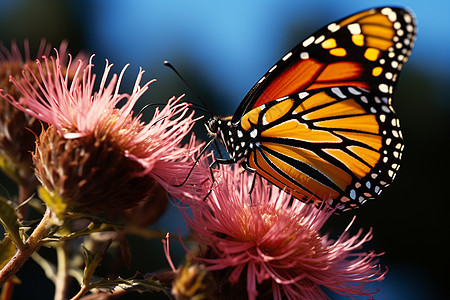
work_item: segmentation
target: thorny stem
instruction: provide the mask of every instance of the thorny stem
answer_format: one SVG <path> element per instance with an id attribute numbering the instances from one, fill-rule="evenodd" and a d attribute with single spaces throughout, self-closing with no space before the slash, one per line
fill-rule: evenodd
<path id="1" fill-rule="evenodd" d="M 65 241 L 60 243 L 56 246 L 57 260 L 57 275 L 55 279 L 55 289 L 54 300 L 62 300 L 66 299 L 67 290 L 68 276 L 68 270 L 67 247 L 67 242 Z"/>
<path id="2" fill-rule="evenodd" d="M 25 243 L 23 249 L 17 249 L 15 255 L 11 259 L 0 271 L 0 287 L 19 270 L 27 260 L 40 246 L 39 242 L 41 238 L 47 234 L 51 226 L 50 218 L 52 214 L 51 210 L 48 207 L 46 211 L 38 226 L 34 230 Z"/>

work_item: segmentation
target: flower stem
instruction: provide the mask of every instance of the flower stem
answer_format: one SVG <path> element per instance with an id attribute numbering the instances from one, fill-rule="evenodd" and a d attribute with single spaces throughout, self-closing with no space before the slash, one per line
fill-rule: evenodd
<path id="1" fill-rule="evenodd" d="M 2 289 L 0 297 L 1 300 L 8 300 L 12 299 L 13 290 L 16 283 L 13 281 L 15 281 L 14 278 L 12 278 L 8 280 L 2 288 Z"/>
<path id="2" fill-rule="evenodd" d="M 83 285 L 82 285 L 80 289 L 76 295 L 71 298 L 71 300 L 76 300 L 80 299 L 83 295 L 89 291 L 89 288 L 87 286 Z"/>
<path id="3" fill-rule="evenodd" d="M 67 247 L 66 240 L 56 246 L 57 258 L 57 275 L 55 279 L 55 289 L 54 300 L 63 300 L 67 298 L 66 294 L 67 294 L 68 270 Z"/>
<path id="4" fill-rule="evenodd" d="M 12 258 L 0 271 L 0 286 L 1 286 L 18 271 L 32 254 L 39 248 L 40 244 L 39 242 L 41 238 L 47 234 L 51 226 L 50 218 L 52 213 L 50 209 L 47 208 L 46 212 L 38 225 L 34 230 L 25 243 L 23 249 L 17 249 L 15 254 Z"/>

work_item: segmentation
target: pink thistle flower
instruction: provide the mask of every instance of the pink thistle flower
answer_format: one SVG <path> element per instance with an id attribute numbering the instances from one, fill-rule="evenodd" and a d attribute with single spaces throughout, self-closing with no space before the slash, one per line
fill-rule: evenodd
<path id="1" fill-rule="evenodd" d="M 264 298 L 285 299 L 327 299 L 326 294 L 321 290 L 321 286 L 343 295 L 352 296 L 373 294 L 363 287 L 369 282 L 382 280 L 385 274 L 376 264 L 376 259 L 380 254 L 358 251 L 364 243 L 372 238 L 371 230 L 363 236 L 362 230 L 352 237 L 348 231 L 349 226 L 337 240 L 333 241 L 320 234 L 320 229 L 334 211 L 326 208 L 321 210 L 297 201 L 284 192 L 257 177 L 250 204 L 248 195 L 253 176 L 229 167 L 221 166 L 216 185 L 207 201 L 192 204 L 192 216 L 184 214 L 188 226 L 193 230 L 195 239 L 205 248 L 193 259 L 207 266 L 218 286 L 216 290 L 227 295 L 226 298 L 239 297 L 246 292 L 249 299 Z"/>
<path id="2" fill-rule="evenodd" d="M 173 97 L 163 109 L 156 109 L 152 120 L 146 124 L 141 121 L 141 115 L 133 116 L 133 107 L 152 81 L 140 85 L 144 71 L 140 70 L 131 94 L 121 94 L 118 89 L 127 65 L 119 75 L 115 74 L 108 80 L 112 65 L 107 62 L 98 89 L 94 90 L 95 76 L 92 72 L 92 56 L 87 66 L 80 60 L 76 65 L 74 79 L 69 81 L 68 70 L 72 68 L 72 61 L 70 56 L 66 67 L 61 66 L 61 61 L 57 52 L 56 58 L 43 57 L 43 62 L 37 60 L 38 72 L 32 72 L 29 68 L 30 78 L 24 75 L 22 83 L 13 78 L 10 79 L 23 96 L 18 100 L 8 95 L 1 95 L 12 104 L 32 116 L 49 124 L 49 128 L 40 136 L 33 159 L 37 177 L 48 191 L 59 194 L 67 206 L 64 210 L 93 212 L 108 210 L 121 210 L 132 207 L 149 198 L 155 181 L 175 196 L 196 197 L 188 192 L 195 191 L 198 187 L 191 188 L 190 183 L 198 179 L 195 175 L 185 186 L 177 188 L 172 185 L 182 181 L 194 163 L 189 155 L 200 150 L 201 146 L 193 137 L 186 147 L 180 146 L 182 139 L 187 136 L 196 121 L 193 117 L 194 112 L 189 113 L 189 104 Z"/>
<path id="3" fill-rule="evenodd" d="M 42 124 L 33 117 L 16 108 L 7 101 L 0 99 L 0 165 L 3 171 L 7 174 L 15 181 L 23 186 L 28 186 L 30 194 L 35 186 L 36 179 L 32 170 L 32 159 L 30 154 L 34 149 L 36 137 L 41 132 Z M 10 49 L 0 43 L 0 92 L 7 93 L 13 98 L 18 101 L 22 94 L 16 89 L 15 85 L 10 82 L 9 78 L 12 77 L 21 82 L 23 74 L 27 72 L 25 65 L 26 63 L 29 69 L 36 70 L 37 66 L 31 61 L 30 48 L 27 40 L 25 40 L 23 54 L 16 43 L 12 41 Z M 37 57 L 50 54 L 51 45 L 42 40 L 37 52 Z M 60 53 L 65 57 L 67 52 L 67 42 L 62 42 L 59 48 Z M 77 56 L 81 60 L 86 58 L 82 53 Z M 23 196 L 26 200 L 29 194 Z"/>

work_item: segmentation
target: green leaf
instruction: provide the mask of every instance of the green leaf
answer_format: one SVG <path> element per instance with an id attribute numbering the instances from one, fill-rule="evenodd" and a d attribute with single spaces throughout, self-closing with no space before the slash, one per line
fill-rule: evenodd
<path id="1" fill-rule="evenodd" d="M 55 212 L 58 218 L 62 220 L 63 220 L 66 212 L 67 206 L 67 205 L 57 192 L 50 192 L 45 188 L 39 185 L 38 190 L 38 194 L 41 200 L 45 202 L 48 207 L 54 212 Z"/>
<path id="2" fill-rule="evenodd" d="M 150 278 L 135 278 L 135 277 L 128 279 L 124 279 L 120 277 L 114 280 L 108 279 L 101 279 L 100 281 L 93 283 L 89 285 L 89 289 L 95 289 L 93 288 L 101 289 L 105 289 L 109 291 L 113 290 L 117 286 L 125 290 L 143 292 L 163 292 L 168 294 L 168 287 L 162 284 L 157 280 Z"/>
<path id="3" fill-rule="evenodd" d="M 8 159 L 2 155 L 0 155 L 0 168 L 3 172 L 5 174 L 11 179 L 15 182 L 19 184 L 20 180 L 19 170 L 16 165 L 12 164 L 11 165 L 10 159 Z"/>
<path id="4" fill-rule="evenodd" d="M 24 244 L 21 238 L 20 231 L 20 224 L 18 220 L 18 215 L 14 207 L 7 200 L 0 196 L 0 220 L 5 230 L 10 238 L 19 249 L 23 249 Z"/>
<path id="5" fill-rule="evenodd" d="M 14 255 L 16 251 L 16 247 L 12 240 L 7 235 L 0 243 L 0 269 L 1 269 L 5 266 Z"/>
<path id="6" fill-rule="evenodd" d="M 59 227 L 56 231 L 52 232 L 47 238 L 42 239 L 42 242 L 49 242 L 62 241 L 67 240 L 74 239 L 81 236 L 89 235 L 96 232 L 101 232 L 120 231 L 124 229 L 123 225 L 112 224 L 106 223 L 100 223 L 96 221 L 92 221 L 86 228 L 75 232 L 68 233 L 68 223 L 63 224 L 63 226 Z"/>
<path id="7" fill-rule="evenodd" d="M 95 270 L 98 266 L 102 260 L 103 256 L 109 247 L 111 243 L 111 240 L 103 244 L 97 249 L 95 253 L 92 252 L 83 246 L 84 252 L 83 251 L 85 263 L 83 283 L 84 286 L 89 286 L 93 275 L 94 275 Z"/>

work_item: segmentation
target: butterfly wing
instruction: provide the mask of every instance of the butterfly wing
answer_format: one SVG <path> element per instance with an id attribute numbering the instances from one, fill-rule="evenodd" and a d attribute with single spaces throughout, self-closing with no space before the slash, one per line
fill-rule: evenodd
<path id="1" fill-rule="evenodd" d="M 244 131 L 251 127 L 259 129 L 258 143 L 246 163 L 259 174 L 281 188 L 290 190 L 295 197 L 306 202 L 314 202 L 319 206 L 323 199 L 342 210 L 354 208 L 379 194 L 383 188 L 391 183 L 398 169 L 403 145 L 398 120 L 389 103 L 388 97 L 379 97 L 363 89 L 356 87 L 332 87 L 305 91 L 270 102 L 250 112 L 244 116 L 242 124 Z"/>
<path id="2" fill-rule="evenodd" d="M 263 76 L 248 93 L 234 114 L 232 120 L 233 125 L 239 123 L 244 114 L 257 107 L 276 99 L 303 91 L 321 88 L 339 86 L 351 86 L 363 88 L 381 97 L 390 96 L 393 92 L 400 69 L 409 56 L 415 37 L 416 29 L 414 17 L 410 12 L 401 8 L 386 7 L 366 10 L 330 24 L 321 29 L 290 51 Z"/>

